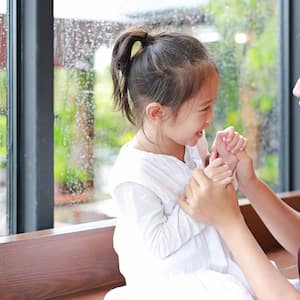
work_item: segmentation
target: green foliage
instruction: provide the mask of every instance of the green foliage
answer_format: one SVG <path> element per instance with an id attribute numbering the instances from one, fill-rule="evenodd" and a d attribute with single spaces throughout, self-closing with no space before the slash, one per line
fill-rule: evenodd
<path id="1" fill-rule="evenodd" d="M 6 167 L 6 159 L 7 155 L 6 144 L 6 134 L 7 130 L 6 121 L 6 116 L 0 114 L 0 168 L 2 168 Z"/>
<path id="2" fill-rule="evenodd" d="M 7 159 L 7 129 L 7 125 L 6 106 L 6 83 L 7 85 L 6 76 L 6 71 L 4 70 L 0 70 L 0 168 L 2 168 L 6 167 Z"/>
<path id="3" fill-rule="evenodd" d="M 0 112 L 2 111 L 6 111 L 6 88 L 7 84 L 6 75 L 6 71 L 4 70 L 0 70 Z"/>
<path id="4" fill-rule="evenodd" d="M 277 2 L 273 0 L 260 1 L 256 0 L 222 0 L 216 1 L 212 0 L 202 9 L 206 14 L 219 33 L 221 37 L 220 41 L 208 45 L 209 49 L 213 54 L 220 70 L 220 80 L 219 95 L 216 103 L 215 116 L 215 121 L 209 134 L 225 126 L 232 125 L 240 132 L 244 134 L 244 128 L 241 111 L 241 95 L 245 90 L 250 99 L 248 103 L 242 105 L 248 105 L 254 109 L 257 117 L 258 127 L 262 124 L 266 123 L 271 111 L 277 106 L 277 101 L 278 89 L 277 85 L 278 79 L 278 27 Z M 278 158 L 277 154 L 269 153 L 263 149 L 262 150 L 258 140 L 258 151 L 263 157 L 264 164 L 260 163 L 258 169 L 263 179 L 275 186 L 278 178 L 278 166 L 275 162 Z M 237 44 L 235 41 L 235 34 L 242 32 L 248 36 L 248 41 L 244 44 Z M 267 132 L 269 128 L 264 128 Z"/>
<path id="5" fill-rule="evenodd" d="M 75 102 L 77 101 L 79 91 L 85 90 L 88 79 L 86 74 L 79 71 L 69 70 L 67 71 L 61 68 L 55 68 L 54 96 L 55 100 L 54 112 L 55 116 L 54 137 L 54 147 L 55 151 L 54 156 L 54 173 L 55 181 L 64 185 L 64 188 L 70 192 L 75 192 L 79 193 L 83 191 L 85 184 L 93 178 L 91 173 L 76 167 L 72 166 L 71 157 L 71 153 L 73 145 L 77 141 L 74 141 L 75 121 L 75 115 L 77 112 Z M 88 102 L 91 98 L 85 97 L 83 98 Z"/>
<path id="6" fill-rule="evenodd" d="M 241 95 L 244 90 L 251 92 L 251 99 L 247 105 L 251 106 L 256 111 L 258 122 L 257 127 L 264 123 L 277 103 L 278 37 L 277 2 L 273 0 L 260 1 L 256 0 L 210 0 L 206 6 L 201 8 L 206 14 L 212 25 L 215 26 L 221 37 L 220 41 L 208 44 L 209 49 L 218 64 L 221 82 L 215 112 L 215 120 L 208 134 L 211 139 L 214 132 L 229 125 L 233 125 L 239 132 L 244 133 L 246 129 L 242 117 L 241 108 Z M 72 148 L 73 133 L 76 129 L 74 125 L 76 110 L 76 103 L 79 91 L 84 91 L 91 96 L 84 99 L 89 107 L 90 119 L 94 127 L 94 146 L 104 152 L 116 153 L 120 146 L 133 137 L 135 130 L 119 113 L 112 110 L 112 84 L 108 66 L 106 69 L 94 75 L 86 73 L 79 74 L 71 70 L 55 69 L 55 76 L 55 176 L 56 180 L 63 182 L 70 178 L 72 182 L 79 180 L 87 180 L 89 174 L 82 174 L 82 170 L 72 169 L 69 159 Z M 267 152 L 259 146 L 258 152 L 262 154 L 262 159 L 258 167 L 260 175 L 268 182 L 275 185 L 278 174 L 278 156 L 271 151 Z M 245 44 L 236 44 L 234 35 L 241 32 L 246 33 L 250 40 Z M 138 47 L 138 42 L 134 47 L 133 54 Z"/>
<path id="7" fill-rule="evenodd" d="M 55 112 L 54 143 L 55 145 L 55 166 L 54 170 L 56 182 L 64 184 L 69 191 L 80 192 L 82 188 L 82 183 L 92 180 L 93 174 L 80 169 L 73 166 L 71 159 L 71 153 L 72 149 L 79 141 L 74 140 L 75 122 L 75 116 L 78 111 L 78 105 L 76 103 L 79 97 L 79 93 L 84 92 L 89 97 L 83 97 L 86 106 L 89 106 L 88 112 L 89 114 L 88 118 L 94 127 L 94 138 L 93 143 L 96 148 L 113 153 L 117 151 L 121 145 L 132 138 L 134 133 L 133 127 L 129 124 L 125 122 L 120 112 L 113 111 L 112 106 L 112 83 L 108 67 L 101 73 L 94 75 L 85 72 L 55 68 L 55 84 L 54 82 Z"/>
<path id="8" fill-rule="evenodd" d="M 63 69 L 55 68 L 54 73 L 54 100 L 54 113 L 55 117 L 54 136 L 54 150 L 55 148 L 54 159 L 55 163 L 54 172 L 55 181 L 63 183 L 68 181 L 67 174 L 69 162 L 68 159 L 71 150 L 72 132 L 75 124 L 73 123 L 75 111 L 74 100 L 76 96 L 76 90 L 73 84 L 75 74 L 71 71 L 66 71 Z"/>
<path id="9" fill-rule="evenodd" d="M 264 179 L 264 181 L 272 187 L 275 188 L 275 184 L 277 181 L 278 177 L 279 163 L 279 159 L 277 154 L 269 154 L 264 157 L 264 160 L 262 166 L 256 169 L 257 175 Z"/>
<path id="10" fill-rule="evenodd" d="M 98 147 L 111 149 L 113 151 L 117 151 L 119 147 L 132 138 L 134 134 L 134 128 L 126 121 L 125 121 L 120 112 L 113 111 L 112 102 L 112 83 L 109 68 L 107 67 L 102 73 L 98 73 L 97 76 L 95 91 L 95 143 Z"/>

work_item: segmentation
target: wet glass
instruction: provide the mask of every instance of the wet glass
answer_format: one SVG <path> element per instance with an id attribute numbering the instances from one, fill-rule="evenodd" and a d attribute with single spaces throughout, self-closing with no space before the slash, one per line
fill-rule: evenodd
<path id="1" fill-rule="evenodd" d="M 6 54 L 6 44 L 7 46 L 6 37 L 6 0 L 0 0 L 0 236 L 8 234 L 7 209 L 7 147 L 6 143 L 7 137 L 7 117 L 6 94 Z"/>
<path id="2" fill-rule="evenodd" d="M 272 0 L 260 1 L 177 0 L 169 1 L 139 1 L 135 0 L 121 1 L 112 0 L 104 4 L 96 0 L 73 1 L 69 0 L 55 0 L 54 5 L 54 54 L 55 158 L 55 226 L 107 219 L 115 216 L 114 208 L 110 198 L 108 182 L 110 170 L 121 145 L 133 137 L 135 130 L 122 117 L 120 113 L 112 111 L 112 85 L 109 69 L 112 46 L 117 35 L 127 27 L 142 26 L 150 30 L 182 31 L 191 34 L 203 42 L 209 49 L 217 62 L 221 80 L 218 98 L 216 102 L 215 121 L 208 133 L 210 143 L 216 130 L 232 125 L 249 140 L 249 151 L 254 160 L 257 172 L 276 192 L 278 185 L 278 132 L 279 128 L 278 111 L 278 13 L 277 1 Z"/>

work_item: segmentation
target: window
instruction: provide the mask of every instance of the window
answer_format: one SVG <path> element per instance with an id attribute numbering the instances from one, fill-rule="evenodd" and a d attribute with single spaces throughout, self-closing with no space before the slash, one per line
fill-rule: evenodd
<path id="1" fill-rule="evenodd" d="M 6 193 L 7 187 L 7 151 L 6 147 L 7 133 L 7 117 L 6 94 L 6 0 L 0 0 L 0 235 L 6 235 L 8 231 L 7 228 L 7 191 Z"/>
<path id="2" fill-rule="evenodd" d="M 109 71 L 111 49 L 115 38 L 125 28 L 135 25 L 146 27 L 150 30 L 162 30 L 183 31 L 193 35 L 206 44 L 215 58 L 220 69 L 221 83 L 216 108 L 214 126 L 207 132 L 210 142 L 216 131 L 227 125 L 233 125 L 249 139 L 249 151 L 253 158 L 258 173 L 274 190 L 278 192 L 278 175 L 279 153 L 278 134 L 280 129 L 278 97 L 279 67 L 278 61 L 279 33 L 279 9 L 276 1 L 224 1 L 205 1 L 201 0 L 140 2 L 132 0 L 123 4 L 119 1 L 111 1 L 104 6 L 98 1 L 79 1 L 75 2 L 56 0 L 54 6 L 54 100 L 55 122 L 54 139 L 55 147 L 54 162 L 55 184 L 55 221 L 56 226 L 72 223 L 78 223 L 114 217 L 114 212 L 108 191 L 108 181 L 109 171 L 121 145 L 134 135 L 134 129 L 117 113 L 112 111 L 112 86 Z"/>
<path id="3" fill-rule="evenodd" d="M 127 26 L 141 25 L 154 30 L 175 30 L 188 32 L 204 42 L 215 57 L 220 70 L 221 85 L 217 102 L 215 124 L 208 133 L 210 141 L 216 130 L 230 123 L 248 137 L 257 170 L 276 192 L 299 189 L 300 185 L 299 166 L 300 137 L 299 130 L 300 111 L 295 100 L 291 100 L 291 89 L 299 75 L 300 66 L 299 59 L 299 19 L 295 15 L 299 7 L 299 1 L 221 1 L 197 0 L 151 1 L 144 4 L 139 1 L 110 1 L 109 5 L 101 6 L 97 0 L 76 1 L 66 0 L 25 1 L 19 0 L 8 1 L 0 0 L 0 206 L 0 234 L 29 231 L 53 227 L 53 206 L 55 197 L 55 226 L 110 218 L 114 216 L 114 211 L 109 199 L 107 179 L 112 164 L 120 146 L 134 134 L 134 129 L 122 121 L 119 114 L 111 111 L 111 85 L 108 70 L 111 49 L 115 36 Z M 54 92 L 52 86 L 53 58 L 54 54 Z M 5 29 L 6 4 L 9 18 Z M 10 59 L 5 62 L 6 45 Z M 54 165 L 55 185 L 53 181 L 53 159 Z M 53 1 L 55 10 L 53 19 Z M 55 127 L 53 132 L 53 114 Z M 53 55 L 53 41 L 55 46 Z"/>

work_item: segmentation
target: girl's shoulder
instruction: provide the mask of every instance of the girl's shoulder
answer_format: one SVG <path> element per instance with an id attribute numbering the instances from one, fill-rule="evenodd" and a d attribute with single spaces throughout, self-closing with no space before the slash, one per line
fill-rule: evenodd
<path id="1" fill-rule="evenodd" d="M 139 183 L 149 181 L 153 181 L 158 175 L 159 167 L 161 164 L 157 155 L 134 148 L 131 142 L 130 142 L 122 146 L 116 159 L 112 169 L 110 178 L 111 188 L 112 188 L 124 182 L 134 182 Z"/>
<path id="2" fill-rule="evenodd" d="M 180 182 L 184 180 L 181 178 L 187 178 L 189 174 L 189 167 L 178 159 L 172 156 L 147 152 L 134 148 L 131 143 L 127 143 L 121 148 L 112 170 L 110 179 L 111 185 L 111 189 L 124 182 L 133 182 L 148 186 L 153 186 L 158 187 L 162 185 L 166 185 L 170 186 L 174 184 L 174 182 Z"/>

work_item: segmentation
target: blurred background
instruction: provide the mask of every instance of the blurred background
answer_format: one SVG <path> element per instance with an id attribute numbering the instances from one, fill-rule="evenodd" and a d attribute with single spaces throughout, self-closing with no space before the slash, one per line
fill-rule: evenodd
<path id="1" fill-rule="evenodd" d="M 278 179 L 279 159 L 279 139 L 280 113 L 278 93 L 279 71 L 279 9 L 277 0 L 156 0 L 148 1 L 126 0 L 111 0 L 104 5 L 100 0 L 54 0 L 54 125 L 55 227 L 111 218 L 115 217 L 115 211 L 109 195 L 108 184 L 110 170 L 121 145 L 133 137 L 135 130 L 122 117 L 120 113 L 112 111 L 112 85 L 109 68 L 112 48 L 115 38 L 122 30 L 136 25 L 145 27 L 151 31 L 181 31 L 191 34 L 205 44 L 214 57 L 220 70 L 221 82 L 215 110 L 215 122 L 207 133 L 210 143 L 216 131 L 231 125 L 248 138 L 248 148 L 259 176 L 265 180 L 275 192 L 279 191 Z M 6 59 L 6 0 L 0 0 L 0 235 L 6 233 L 7 146 Z"/>

